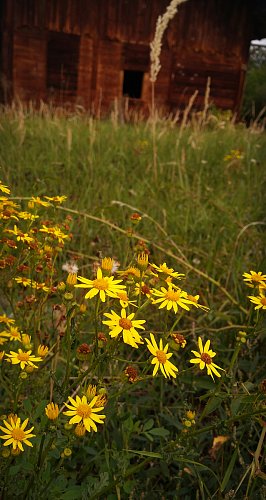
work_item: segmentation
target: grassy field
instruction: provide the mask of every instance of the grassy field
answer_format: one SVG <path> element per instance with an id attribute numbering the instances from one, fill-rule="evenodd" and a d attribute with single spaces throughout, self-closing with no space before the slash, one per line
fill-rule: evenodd
<path id="1" fill-rule="evenodd" d="M 242 273 L 253 271 L 265 273 L 266 143 L 265 131 L 255 125 L 249 128 L 240 123 L 235 125 L 227 115 L 209 115 L 202 121 L 200 115 L 178 127 L 173 120 L 157 120 L 154 151 L 151 123 L 121 123 L 116 119 L 97 121 L 83 114 L 67 116 L 47 109 L 43 114 L 9 109 L 0 115 L 0 162 L 2 182 L 11 188 L 11 198 L 27 206 L 28 197 L 65 195 L 68 199 L 46 216 L 60 222 L 69 214 L 72 238 L 57 257 L 56 284 L 67 279 L 61 267 L 64 262 L 74 259 L 79 267 L 79 275 L 91 278 L 94 262 L 108 256 L 120 262 L 120 270 L 136 263 L 137 255 L 143 250 L 148 251 L 150 264 L 164 264 L 187 276 L 183 286 L 193 295 L 199 294 L 200 303 L 209 307 L 209 311 L 196 308 L 188 313 L 183 309 L 178 314 L 139 303 L 139 318 L 144 314 L 149 326 L 145 331 L 167 336 L 174 351 L 174 343 L 168 332 L 178 331 L 187 341 L 186 349 L 176 350 L 174 355 L 180 374 L 169 381 L 162 376 L 152 377 L 149 364 L 140 352 L 123 345 L 119 354 L 110 344 L 107 354 L 94 351 L 92 381 L 108 390 L 107 418 L 102 432 L 78 444 L 63 431 L 58 443 L 44 456 L 41 437 L 36 460 L 42 463 L 41 473 L 33 466 L 27 470 L 23 456 L 7 457 L 10 474 L 22 474 L 19 495 L 6 478 L 3 488 L 6 498 L 44 498 L 49 485 L 51 498 L 69 499 L 88 498 L 112 499 L 165 498 L 195 499 L 265 498 L 262 445 L 265 433 L 265 388 L 262 383 L 265 373 L 265 310 L 256 311 L 247 296 L 255 292 L 243 282 Z M 61 355 L 72 367 L 69 373 L 70 388 L 80 376 L 71 353 L 84 339 L 86 334 L 93 336 L 94 313 L 104 315 L 106 308 L 100 313 L 89 305 L 84 321 L 77 320 L 78 328 L 67 337 Z M 215 384 L 206 374 L 189 365 L 190 348 L 197 349 L 198 336 L 211 341 L 218 363 L 225 371 Z M 30 411 L 39 426 L 38 392 L 45 382 L 49 386 L 49 375 L 42 372 L 41 379 L 33 379 L 33 388 L 15 403 L 26 417 L 25 397 L 32 397 Z M 63 362 L 56 373 L 55 394 L 61 404 L 67 399 Z M 136 383 L 130 384 L 121 376 L 130 361 L 142 374 Z M 13 299 L 8 290 L 9 274 L 3 279 L 3 313 L 10 314 Z M 71 460 L 61 456 L 63 447 L 72 449 Z M 49 328 L 49 310 L 43 321 L 40 315 L 41 328 Z M 24 332 L 22 317 L 14 307 L 16 321 Z M 28 481 L 33 482 L 32 492 L 23 497 Z M 142 218 L 134 225 L 131 217 L 136 211 Z M 32 334 L 36 333 L 34 322 L 27 324 Z M 188 425 L 188 411 L 196 413 Z M 52 304 L 66 301 L 59 295 Z M 43 396 L 45 405 L 49 400 L 49 392 Z M 83 298 L 77 294 L 75 305 Z"/>

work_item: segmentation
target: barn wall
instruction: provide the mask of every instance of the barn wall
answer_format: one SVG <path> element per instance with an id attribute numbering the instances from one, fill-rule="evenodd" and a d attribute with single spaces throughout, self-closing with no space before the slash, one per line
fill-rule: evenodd
<path id="1" fill-rule="evenodd" d="M 50 99 L 57 103 L 78 102 L 87 107 L 110 109 L 115 99 L 123 101 L 124 71 L 143 72 L 142 92 L 138 98 L 128 100 L 133 105 L 150 106 L 151 86 L 149 80 L 149 45 L 153 37 L 158 16 L 164 12 L 170 0 L 2 0 L 4 6 L 2 38 L 2 70 L 13 85 L 15 95 L 27 100 Z M 171 22 L 164 36 L 161 57 L 161 69 L 156 84 L 156 103 L 168 109 L 186 106 L 192 94 L 198 90 L 197 106 L 202 106 L 209 76 L 211 83 L 210 97 L 213 103 L 222 108 L 237 109 L 241 99 L 252 30 L 252 0 L 189 0 L 178 8 L 178 13 Z M 51 36 L 55 39 L 55 49 L 53 54 Z"/>
<path id="2" fill-rule="evenodd" d="M 33 34 L 32 30 L 30 33 L 20 32 L 15 32 L 13 39 L 13 84 L 14 96 L 26 101 L 30 100 L 34 101 L 38 101 L 45 98 L 46 94 L 46 40 L 42 33 L 37 32 Z"/>

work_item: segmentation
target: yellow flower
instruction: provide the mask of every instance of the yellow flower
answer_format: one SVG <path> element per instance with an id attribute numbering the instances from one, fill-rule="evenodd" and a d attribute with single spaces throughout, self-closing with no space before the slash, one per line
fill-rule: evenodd
<path id="1" fill-rule="evenodd" d="M 243 273 L 244 281 L 249 287 L 253 288 L 265 282 L 266 280 L 266 275 L 262 274 L 262 272 L 261 271 L 257 272 L 251 270 L 250 273 Z"/>
<path id="2" fill-rule="evenodd" d="M 124 308 L 121 308 L 121 317 L 113 311 L 103 314 L 110 319 L 102 322 L 109 326 L 110 330 L 109 334 L 112 338 L 117 337 L 121 332 L 123 335 L 123 339 L 124 343 L 128 344 L 135 348 L 139 348 L 137 344 L 143 343 L 143 341 L 136 329 L 145 329 L 142 325 L 147 321 L 143 320 L 133 320 L 135 314 L 131 313 L 128 317 Z"/>
<path id="3" fill-rule="evenodd" d="M 86 394 L 88 402 L 92 401 L 95 397 L 96 396 L 96 392 L 97 390 L 95 385 L 92 385 L 90 384 L 87 389 Z"/>
<path id="4" fill-rule="evenodd" d="M 238 149 L 232 149 L 229 154 L 225 155 L 224 157 L 224 161 L 228 161 L 241 160 L 244 158 L 243 153 Z"/>
<path id="5" fill-rule="evenodd" d="M 193 305 L 197 308 L 199 308 L 205 311 L 208 311 L 209 309 L 209 307 L 202 305 L 198 303 L 199 295 L 195 295 L 195 296 L 188 294 L 187 297 L 187 299 L 191 301 Z"/>
<path id="6" fill-rule="evenodd" d="M 66 200 L 67 198 L 67 196 L 63 195 L 61 196 L 56 196 L 52 197 L 44 196 L 44 198 L 48 200 L 56 203 L 60 203 L 60 204 Z"/>
<path id="7" fill-rule="evenodd" d="M 31 283 L 31 287 L 34 289 L 39 290 L 43 290 L 45 292 L 49 292 L 50 290 L 48 286 L 44 283 L 39 283 L 35 281 L 32 281 Z"/>
<path id="8" fill-rule="evenodd" d="M 31 340 L 31 336 L 27 334 L 22 334 L 22 341 L 24 348 L 29 350 L 30 349 L 32 348 Z"/>
<path id="9" fill-rule="evenodd" d="M 44 345 L 39 345 L 38 348 L 37 352 L 38 356 L 40 356 L 42 358 L 46 357 L 46 355 L 47 355 L 49 351 L 49 347 Z"/>
<path id="10" fill-rule="evenodd" d="M 136 304 L 136 301 L 130 301 L 126 291 L 122 291 L 117 293 L 117 298 L 121 299 L 120 300 L 120 304 L 122 308 L 124 308 L 128 307 L 129 304 L 134 306 L 137 307 L 135 304 Z"/>
<path id="11" fill-rule="evenodd" d="M 144 252 L 143 252 L 139 254 L 138 253 L 137 260 L 138 267 L 142 272 L 146 270 L 148 266 L 148 254 L 147 254 Z"/>
<path id="12" fill-rule="evenodd" d="M 107 274 L 111 274 L 111 272 L 113 268 L 114 264 L 114 260 L 111 258 L 106 257 L 101 260 L 101 268 L 105 275 Z"/>
<path id="13" fill-rule="evenodd" d="M 85 427 L 88 432 L 94 431 L 97 432 L 97 428 L 96 424 L 103 424 L 103 420 L 107 417 L 104 415 L 97 415 L 96 413 L 100 412 L 104 407 L 94 407 L 97 400 L 97 395 L 88 403 L 86 395 L 82 397 L 82 399 L 78 396 L 76 396 L 76 400 L 71 397 L 68 398 L 71 404 L 72 405 L 65 403 L 65 405 L 69 410 L 64 412 L 64 414 L 71 417 L 69 424 L 82 423 Z"/>
<path id="14" fill-rule="evenodd" d="M 164 376 L 166 378 L 171 376 L 176 378 L 176 372 L 179 370 L 168 360 L 172 357 L 173 353 L 168 353 L 168 344 L 166 344 L 164 348 L 162 340 L 161 338 L 158 346 L 156 342 L 153 334 L 151 332 L 150 336 L 151 340 L 145 339 L 147 343 L 147 346 L 149 350 L 154 357 L 150 363 L 154 364 L 153 376 L 155 376 L 159 368 Z"/>
<path id="15" fill-rule="evenodd" d="M 0 351 L 0 363 L 3 359 L 5 354 L 5 351 Z"/>
<path id="16" fill-rule="evenodd" d="M 28 278 L 24 277 L 16 277 L 14 278 L 17 283 L 21 284 L 25 287 L 33 285 L 32 284 L 32 280 Z"/>
<path id="17" fill-rule="evenodd" d="M 19 212 L 17 213 L 18 217 L 24 220 L 34 220 L 40 217 L 38 215 L 34 215 L 28 212 L 24 212 L 26 211 L 22 212 Z"/>
<path id="18" fill-rule="evenodd" d="M 9 359 L 9 361 L 13 364 L 20 364 L 21 369 L 24 370 L 25 366 L 31 366 L 35 368 L 37 368 L 37 367 L 34 363 L 42 361 L 42 358 L 31 355 L 32 350 L 25 352 L 20 349 L 18 349 L 18 353 L 14 352 L 15 351 L 10 351 L 10 354 L 6 354 L 6 355 Z"/>
<path id="19" fill-rule="evenodd" d="M 121 275 L 123 278 L 127 279 L 131 277 L 132 278 L 135 280 L 138 280 L 140 277 L 140 270 L 133 266 L 132 266 L 123 271 L 117 271 L 117 274 Z"/>
<path id="20" fill-rule="evenodd" d="M 266 296 L 261 292 L 259 296 L 248 296 L 248 297 L 252 303 L 256 304 L 255 310 L 260 309 L 266 309 Z"/>
<path id="21" fill-rule="evenodd" d="M 186 276 L 182 273 L 175 272 L 173 268 L 169 268 L 166 263 L 164 263 L 158 266 L 154 264 L 152 264 L 152 268 L 154 268 L 157 272 L 162 273 L 168 277 L 173 277 L 177 279 L 181 279 L 185 277 Z"/>
<path id="22" fill-rule="evenodd" d="M 76 285 L 77 281 L 77 274 L 73 273 L 69 273 L 67 278 L 66 282 L 69 286 L 73 286 Z"/>
<path id="23" fill-rule="evenodd" d="M 10 190 L 7 186 L 2 183 L 2 181 L 0 181 L 0 191 L 6 193 L 6 194 L 10 194 Z"/>
<path id="24" fill-rule="evenodd" d="M 160 309 L 165 307 L 169 310 L 173 309 L 176 314 L 179 306 L 186 310 L 190 310 L 187 304 L 193 304 L 193 302 L 187 298 L 187 292 L 181 290 L 170 283 L 168 283 L 168 289 L 162 286 L 160 291 L 155 289 L 152 290 L 153 295 L 158 296 L 158 299 L 152 299 L 153 304 L 161 303 L 159 307 Z"/>
<path id="25" fill-rule="evenodd" d="M 195 418 L 196 412 L 191 410 L 188 410 L 186 413 L 186 417 L 194 423 L 195 423 Z"/>
<path id="26" fill-rule="evenodd" d="M 10 340 L 12 341 L 14 341 L 12 340 L 21 342 L 21 334 L 18 329 L 18 327 L 13 326 L 9 326 L 9 331 L 7 332 Z"/>
<path id="27" fill-rule="evenodd" d="M 6 316 L 6 314 L 2 315 L 0 315 L 0 323 L 10 324 L 14 324 L 15 322 L 15 320 L 10 318 Z"/>
<path id="28" fill-rule="evenodd" d="M 49 420 L 56 420 L 58 417 L 59 413 L 59 409 L 58 404 L 55 404 L 52 402 L 48 404 L 45 409 L 46 416 L 47 416 Z"/>
<path id="29" fill-rule="evenodd" d="M 199 367 L 202 371 L 206 366 L 207 370 L 207 374 L 211 376 L 214 381 L 213 372 L 217 377 L 221 377 L 221 374 L 216 370 L 219 369 L 225 371 L 220 367 L 214 363 L 213 364 L 212 359 L 216 354 L 216 353 L 209 349 L 210 345 L 210 340 L 207 340 L 204 347 L 203 346 L 201 336 L 200 338 L 199 336 L 198 341 L 199 352 L 192 350 L 191 352 L 197 357 L 190 360 L 190 363 L 199 364 Z"/>
<path id="30" fill-rule="evenodd" d="M 29 202 L 30 209 L 31 208 L 32 208 L 36 205 L 34 204 L 39 205 L 44 207 L 48 207 L 51 206 L 50 203 L 45 201 L 41 200 L 41 198 L 37 196 L 38 197 L 32 197 Z"/>
<path id="31" fill-rule="evenodd" d="M 81 283 L 74 286 L 77 287 L 84 288 L 88 288 L 92 289 L 85 295 L 86 300 L 87 298 L 91 299 L 98 294 L 99 294 L 101 302 L 106 302 L 106 295 L 112 297 L 116 297 L 118 292 L 119 292 L 125 288 L 125 286 L 119 284 L 123 280 L 114 280 L 114 276 L 108 277 L 103 277 L 102 270 L 98 267 L 96 279 L 92 280 L 79 276 L 78 279 Z"/>
<path id="32" fill-rule="evenodd" d="M 74 430 L 75 435 L 79 437 L 83 437 L 85 435 L 86 431 L 86 429 L 84 425 L 82 424 L 84 423 L 81 423 L 77 424 L 77 425 Z"/>
<path id="33" fill-rule="evenodd" d="M 43 232 L 49 235 L 53 238 L 54 238 L 58 239 L 59 243 L 64 243 L 64 239 L 68 239 L 69 237 L 69 235 L 67 235 L 61 231 L 61 230 L 58 226 L 52 227 L 48 227 L 44 225 L 43 225 L 41 229 L 38 231 Z"/>
<path id="34" fill-rule="evenodd" d="M 32 434 L 31 433 L 34 427 L 29 428 L 31 429 L 25 430 L 28 423 L 28 417 L 21 425 L 21 420 L 19 417 L 15 422 L 11 417 L 10 422 L 4 421 L 5 427 L 0 426 L 1 431 L 5 433 L 2 437 L 1 435 L 0 438 L 6 440 L 3 446 L 7 446 L 12 444 L 13 450 L 20 449 L 18 450 L 24 451 L 22 444 L 24 443 L 32 448 L 33 444 L 28 440 L 36 435 Z"/>

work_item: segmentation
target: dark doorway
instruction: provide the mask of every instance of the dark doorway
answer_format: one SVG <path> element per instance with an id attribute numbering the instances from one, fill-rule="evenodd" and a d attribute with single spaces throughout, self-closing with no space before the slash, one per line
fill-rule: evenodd
<path id="1" fill-rule="evenodd" d="M 123 96 L 127 96 L 127 97 L 136 99 L 140 99 L 142 94 L 143 74 L 145 74 L 141 71 L 124 70 L 123 91 Z"/>

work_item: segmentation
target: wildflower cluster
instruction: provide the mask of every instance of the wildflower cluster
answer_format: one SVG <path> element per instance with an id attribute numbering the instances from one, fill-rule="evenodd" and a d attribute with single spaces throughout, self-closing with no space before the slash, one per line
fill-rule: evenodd
<path id="1" fill-rule="evenodd" d="M 212 361 L 216 353 L 210 349 L 210 339 L 203 345 L 201 337 L 197 338 L 199 351 L 193 351 L 194 358 L 190 359 L 186 349 L 191 339 L 181 331 L 176 331 L 176 326 L 185 314 L 207 313 L 209 309 L 199 294 L 188 292 L 182 284 L 185 275 L 167 264 L 154 262 L 145 243 L 140 240 L 134 248 L 129 263 L 123 267 L 112 257 L 106 257 L 95 263 L 90 272 L 79 272 L 78 260 L 73 251 L 71 260 L 59 265 L 66 243 L 71 241 L 69 216 L 60 223 L 53 220 L 57 205 L 64 201 L 64 196 L 30 197 L 26 208 L 11 200 L 9 188 L 1 183 L 0 188 L 5 196 L 1 197 L 0 213 L 2 224 L 0 236 L 2 244 L 0 256 L 0 270 L 6 303 L 0 316 L 0 357 L 3 389 L 10 404 L 2 411 L 13 411 L 12 417 L 4 415 L 1 429 L 5 447 L 11 445 L 14 455 L 24 451 L 24 444 L 31 447 L 36 436 L 41 439 L 38 462 L 42 464 L 53 443 L 57 442 L 62 460 L 71 456 L 75 442 L 101 430 L 108 420 L 108 407 L 107 394 L 111 391 L 113 382 L 130 387 L 159 375 L 174 382 L 181 370 L 180 364 L 191 370 L 196 363 L 201 371 L 206 367 L 207 375 L 221 377 L 221 368 Z M 132 224 L 141 224 L 142 216 L 134 212 L 130 219 Z M 29 415 L 28 394 L 30 394 L 37 413 Z M 34 426 L 28 425 L 29 417 L 33 419 Z M 38 403 L 41 386 L 42 400 Z M 187 419 L 194 425 L 194 418 Z M 159 321 L 163 323 L 163 328 L 159 328 Z M 44 421 L 46 430 L 42 435 Z"/>

